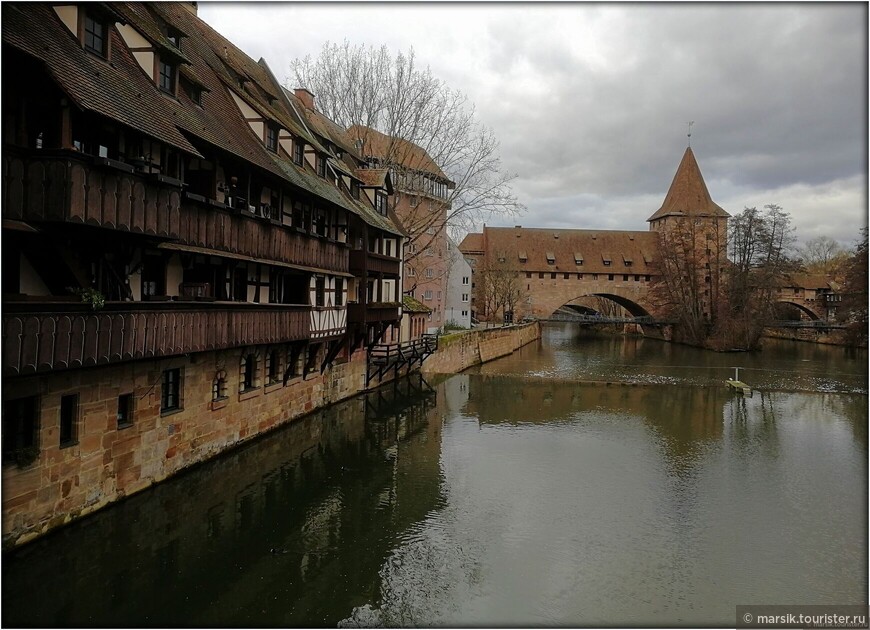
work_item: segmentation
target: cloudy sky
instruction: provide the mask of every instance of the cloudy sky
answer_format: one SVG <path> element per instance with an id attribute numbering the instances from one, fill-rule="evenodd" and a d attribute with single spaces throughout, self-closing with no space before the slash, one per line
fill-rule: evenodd
<path id="1" fill-rule="evenodd" d="M 414 47 L 418 62 L 474 102 L 481 120 L 498 134 L 505 170 L 517 174 L 512 190 L 527 208 L 522 217 L 489 221 L 491 225 L 647 230 L 646 219 L 660 206 L 686 146 L 687 121 L 694 121 L 691 143 L 714 201 L 733 214 L 747 207 L 776 203 L 791 213 L 799 241 L 825 234 L 849 246 L 867 221 L 867 6 L 863 4 L 517 4 L 199 3 L 199 16 L 254 58 L 264 57 L 280 80 L 288 76 L 291 59 L 317 55 L 325 41 L 388 46 L 394 52 Z"/>

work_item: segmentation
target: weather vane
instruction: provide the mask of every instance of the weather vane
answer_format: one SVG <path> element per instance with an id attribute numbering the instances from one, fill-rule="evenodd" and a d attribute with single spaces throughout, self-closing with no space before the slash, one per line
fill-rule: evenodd
<path id="1" fill-rule="evenodd" d="M 688 145 L 690 148 L 691 144 L 691 132 L 692 126 L 694 123 L 694 121 L 689 121 L 687 124 L 688 128 L 688 132 L 687 136 L 689 140 L 688 141 Z"/>

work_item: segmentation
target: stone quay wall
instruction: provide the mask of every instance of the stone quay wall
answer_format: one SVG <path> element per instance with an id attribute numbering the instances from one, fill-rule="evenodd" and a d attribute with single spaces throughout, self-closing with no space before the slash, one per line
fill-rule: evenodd
<path id="1" fill-rule="evenodd" d="M 5 462 L 2 469 L 3 548 L 19 545 L 66 523 L 97 510 L 316 409 L 358 394 L 365 389 L 366 351 L 357 352 L 345 363 L 335 365 L 321 374 L 319 369 L 305 376 L 239 393 L 239 366 L 242 348 L 160 360 L 142 360 L 114 366 L 79 369 L 46 375 L 14 379 L 4 383 L 4 398 L 38 395 L 39 456 L 33 463 L 23 466 Z M 161 413 L 161 377 L 164 370 L 182 367 L 182 410 Z M 75 443 L 61 448 L 58 423 L 62 395 L 78 394 L 78 406 Z M 119 428 L 117 419 L 119 395 L 133 394 L 132 424 Z M 227 395 L 221 400 L 213 401 L 212 387 L 216 372 L 224 369 L 227 375 Z"/>
<path id="2" fill-rule="evenodd" d="M 478 329 L 440 337 L 438 351 L 426 359 L 422 367 L 423 374 L 450 374 L 460 372 L 472 366 L 510 354 L 519 348 L 541 337 L 541 326 L 539 322 L 496 328 Z"/>

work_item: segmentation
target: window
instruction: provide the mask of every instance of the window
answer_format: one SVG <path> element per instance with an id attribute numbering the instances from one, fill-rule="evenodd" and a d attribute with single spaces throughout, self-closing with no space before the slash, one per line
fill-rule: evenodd
<path id="1" fill-rule="evenodd" d="M 240 393 L 241 393 L 257 388 L 257 367 L 258 359 L 257 355 L 253 353 L 246 354 L 248 355 L 243 355 L 240 367 Z"/>
<path id="2" fill-rule="evenodd" d="M 526 272 L 526 278 L 530 278 L 532 277 L 532 273 L 530 272 Z"/>
<path id="3" fill-rule="evenodd" d="M 408 250 L 410 254 L 416 253 L 417 249 L 416 244 L 414 243 L 410 243 L 408 247 Z"/>
<path id="4" fill-rule="evenodd" d="M 583 259 L 582 254 L 578 253 L 574 253 L 575 264 L 579 266 L 583 264 Z"/>
<path id="5" fill-rule="evenodd" d="M 407 269 L 407 275 L 412 277 L 415 276 L 416 276 L 416 272 L 414 268 L 409 266 Z"/>
<path id="6" fill-rule="evenodd" d="M 2 423 L 2 434 L 3 462 L 15 462 L 19 466 L 25 466 L 34 462 L 38 456 L 39 450 L 38 424 L 39 402 L 37 395 L 3 402 Z"/>
<path id="7" fill-rule="evenodd" d="M 281 368 L 281 359 L 280 352 L 276 347 L 270 351 L 266 357 L 266 364 L 267 384 L 272 384 L 276 383 L 280 380 Z"/>
<path id="8" fill-rule="evenodd" d="M 315 304 L 318 308 L 324 306 L 325 298 L 325 277 L 319 276 L 315 278 Z"/>
<path id="9" fill-rule="evenodd" d="M 554 272 L 550 274 L 550 278 L 552 279 L 556 279 L 556 273 Z"/>
<path id="10" fill-rule="evenodd" d="M 612 274 L 608 274 L 608 279 L 609 281 L 613 281 L 614 279 L 614 275 Z"/>
<path id="11" fill-rule="evenodd" d="M 543 279 L 544 278 L 544 274 L 545 273 L 541 272 L 540 271 L 538 275 L 539 279 Z"/>
<path id="12" fill-rule="evenodd" d="M 118 400 L 117 415 L 117 428 L 120 429 L 129 427 L 133 425 L 133 407 L 134 401 L 132 393 L 128 393 L 119 396 Z"/>
<path id="13" fill-rule="evenodd" d="M 432 268 L 426 268 L 425 271 L 425 277 L 428 278 L 433 278 L 434 274 L 434 272 Z"/>
<path id="14" fill-rule="evenodd" d="M 431 300 L 432 298 L 433 293 L 432 290 L 426 290 L 424 293 L 424 299 L 427 300 Z"/>
<path id="15" fill-rule="evenodd" d="M 603 265 L 605 266 L 609 266 L 611 265 L 611 261 L 609 260 L 603 260 Z"/>
<path id="16" fill-rule="evenodd" d="M 215 402 L 220 401 L 227 398 L 227 375 L 225 370 L 218 370 L 216 373 L 212 383 L 212 401 Z"/>
<path id="17" fill-rule="evenodd" d="M 60 413 L 60 421 L 59 444 L 61 448 L 69 447 L 77 443 L 78 394 L 61 396 Z"/>
<path id="18" fill-rule="evenodd" d="M 462 285 L 468 285 L 469 283 L 469 277 L 465 276 L 463 277 L 462 278 Z"/>
<path id="19" fill-rule="evenodd" d="M 89 51 L 103 57 L 107 57 L 107 32 L 106 25 L 96 19 L 91 15 L 84 13 L 83 26 L 84 48 Z"/>
<path id="20" fill-rule="evenodd" d="M 334 298 L 334 302 L 335 306 L 343 306 L 344 302 L 344 278 L 336 278 L 335 281 Z"/>
<path id="21" fill-rule="evenodd" d="M 440 300 L 442 299 L 442 291 L 438 291 L 437 294 L 437 299 Z"/>
<path id="22" fill-rule="evenodd" d="M 158 85 L 160 89 L 173 95 L 175 91 L 175 68 L 170 64 L 160 59 L 159 64 L 159 68 Z"/>
<path id="23" fill-rule="evenodd" d="M 270 151 L 277 152 L 278 144 L 278 128 L 272 125 L 268 124 L 266 126 L 266 146 Z"/>
<path id="24" fill-rule="evenodd" d="M 322 177 L 326 177 L 326 159 L 322 156 L 318 155 L 316 160 L 317 168 L 317 172 L 318 176 Z"/>
<path id="25" fill-rule="evenodd" d="M 461 301 L 464 302 L 468 302 L 469 300 L 469 294 L 465 293 L 461 294 Z"/>
<path id="26" fill-rule="evenodd" d="M 173 368 L 175 369 L 164 370 L 162 374 L 161 403 L 161 413 L 179 410 L 182 408 L 181 403 L 181 386 L 182 372 L 181 368 Z"/>
<path id="27" fill-rule="evenodd" d="M 468 315 L 468 311 L 466 310 L 462 310 L 461 313 L 462 317 L 467 317 Z"/>
<path id="28" fill-rule="evenodd" d="M 629 280 L 629 276 L 627 275 L 623 275 L 622 279 L 623 281 L 627 281 Z"/>
<path id="29" fill-rule="evenodd" d="M 351 195 L 353 198 L 358 200 L 360 197 L 360 190 L 358 182 L 354 180 L 351 180 L 350 189 Z"/>
<path id="30" fill-rule="evenodd" d="M 295 139 L 293 145 L 293 161 L 297 164 L 301 166 L 303 164 L 304 154 L 304 144 L 300 139 Z"/>
<path id="31" fill-rule="evenodd" d="M 384 195 L 380 193 L 375 193 L 375 207 L 377 212 L 382 215 L 386 217 L 386 206 L 385 199 Z"/>
<path id="32" fill-rule="evenodd" d="M 552 252 L 547 252 L 546 255 L 547 263 L 551 265 L 556 263 L 555 262 L 555 254 Z"/>
<path id="33" fill-rule="evenodd" d="M 563 279 L 568 280 L 570 278 L 570 274 L 568 273 L 564 273 L 563 275 Z"/>

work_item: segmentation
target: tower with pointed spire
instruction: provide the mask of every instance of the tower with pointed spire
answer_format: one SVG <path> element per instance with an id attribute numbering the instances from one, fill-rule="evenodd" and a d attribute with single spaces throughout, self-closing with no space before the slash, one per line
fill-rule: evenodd
<path id="1" fill-rule="evenodd" d="M 709 320 L 719 297 L 719 277 L 725 266 L 727 247 L 727 222 L 730 214 L 712 200 L 690 145 L 684 154 L 662 205 L 648 220 L 651 229 L 661 235 L 661 248 L 681 252 L 686 259 L 684 270 L 694 269 L 689 275 L 703 280 L 703 287 L 695 287 L 688 293 L 697 294 L 703 309 L 704 318 Z"/>

